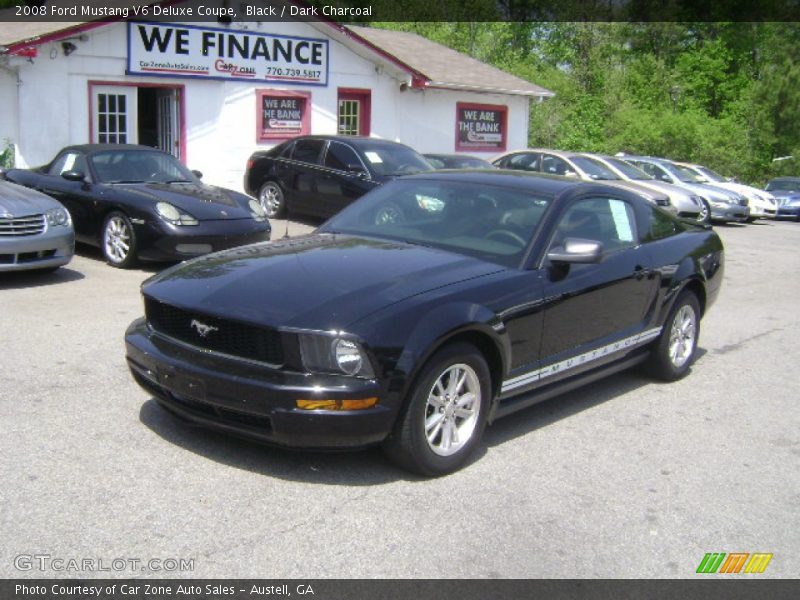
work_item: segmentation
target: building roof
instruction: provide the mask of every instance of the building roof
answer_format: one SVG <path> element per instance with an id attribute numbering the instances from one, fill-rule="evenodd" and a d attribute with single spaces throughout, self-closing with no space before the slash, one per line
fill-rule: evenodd
<path id="1" fill-rule="evenodd" d="M 554 97 L 553 92 L 435 42 L 414 33 L 357 26 L 347 26 L 348 29 L 423 75 L 427 80 L 426 87 L 542 97 Z"/>
<path id="2" fill-rule="evenodd" d="M 413 33 L 356 26 L 346 26 L 331 20 L 322 20 L 310 24 L 360 55 L 386 66 L 401 75 L 410 76 L 409 86 L 422 89 L 429 88 L 528 96 L 542 98 L 554 96 L 553 92 Z M 109 21 L 79 21 L 75 22 L 0 22 L 0 54 L 35 55 L 35 48 L 44 43 L 78 35 L 86 31 L 110 24 Z"/>

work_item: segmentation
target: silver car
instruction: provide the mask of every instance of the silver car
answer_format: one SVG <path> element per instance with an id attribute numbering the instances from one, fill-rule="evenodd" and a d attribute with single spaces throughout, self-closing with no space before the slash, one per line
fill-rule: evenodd
<path id="1" fill-rule="evenodd" d="M 678 185 L 700 196 L 707 201 L 711 209 L 711 220 L 726 222 L 730 221 L 741 222 L 747 222 L 750 212 L 747 199 L 735 192 L 704 183 L 695 173 L 666 159 L 646 156 L 637 156 L 623 155 L 623 159 L 646 172 L 658 180 Z"/>
<path id="2" fill-rule="evenodd" d="M 74 251 L 74 231 L 69 213 L 59 202 L 39 192 L 5 181 L 0 181 L 0 272 L 34 269 L 54 270 L 68 263 L 72 258 Z"/>
<path id="3" fill-rule="evenodd" d="M 586 155 L 600 162 L 624 180 L 630 181 L 665 194 L 669 197 L 670 205 L 667 209 L 681 218 L 692 219 L 704 223 L 710 221 L 710 206 L 698 195 L 676 185 L 657 180 L 642 170 L 619 158 L 596 154 L 586 153 Z"/>
<path id="4" fill-rule="evenodd" d="M 580 153 L 546 149 L 528 149 L 519 151 L 510 152 L 497 157 L 492 161 L 495 166 L 504 169 L 519 170 L 557 175 L 579 179 L 586 181 L 601 181 L 605 184 L 631 191 L 651 202 L 664 208 L 669 208 L 670 204 L 668 196 L 662 192 L 643 186 L 636 182 L 624 180 L 598 161 Z"/>

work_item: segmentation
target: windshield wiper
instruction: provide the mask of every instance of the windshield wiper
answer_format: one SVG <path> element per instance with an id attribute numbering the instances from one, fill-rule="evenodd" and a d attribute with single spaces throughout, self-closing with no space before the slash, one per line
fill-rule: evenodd
<path id="1" fill-rule="evenodd" d="M 192 183 L 192 180 L 186 179 L 176 179 L 174 180 L 168 180 L 163 183 L 169 184 L 180 183 Z"/>

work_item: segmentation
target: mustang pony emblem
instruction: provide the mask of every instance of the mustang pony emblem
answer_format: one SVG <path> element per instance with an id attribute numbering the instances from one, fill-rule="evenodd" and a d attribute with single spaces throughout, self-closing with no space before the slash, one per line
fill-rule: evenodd
<path id="1" fill-rule="evenodd" d="M 214 331 L 218 331 L 220 328 L 202 323 L 195 319 L 190 322 L 190 327 L 194 328 L 201 337 L 205 338 L 210 333 Z"/>

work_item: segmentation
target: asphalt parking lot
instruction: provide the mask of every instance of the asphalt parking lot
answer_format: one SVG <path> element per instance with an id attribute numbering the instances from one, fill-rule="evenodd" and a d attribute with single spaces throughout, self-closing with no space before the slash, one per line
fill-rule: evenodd
<path id="1" fill-rule="evenodd" d="M 796 577 L 800 569 L 800 382 L 797 362 L 800 355 L 800 277 L 797 273 L 800 223 L 771 222 L 717 228 L 726 245 L 726 275 L 721 297 L 702 322 L 699 359 L 688 378 L 673 384 L 657 384 L 634 372 L 621 374 L 578 392 L 540 404 L 489 427 L 477 460 L 455 475 L 433 480 L 416 479 L 388 464 L 378 450 L 344 454 L 293 453 L 257 445 L 182 425 L 167 414 L 130 378 L 124 360 L 123 331 L 142 311 L 138 285 L 159 267 L 119 271 L 104 264 L 98 251 L 83 249 L 68 266 L 55 273 L 0 275 L 0 424 L 2 543 L 0 577 L 124 576 L 255 577 L 541 578 L 691 577 L 706 552 L 767 552 L 775 555 L 762 577 Z M 63 572 L 19 560 L 19 555 L 96 561 L 192 559 L 193 570 L 170 572 L 124 568 L 107 572 Z M 290 235 L 311 229 L 310 223 L 290 224 Z M 284 222 L 274 222 L 273 238 L 284 235 Z"/>

